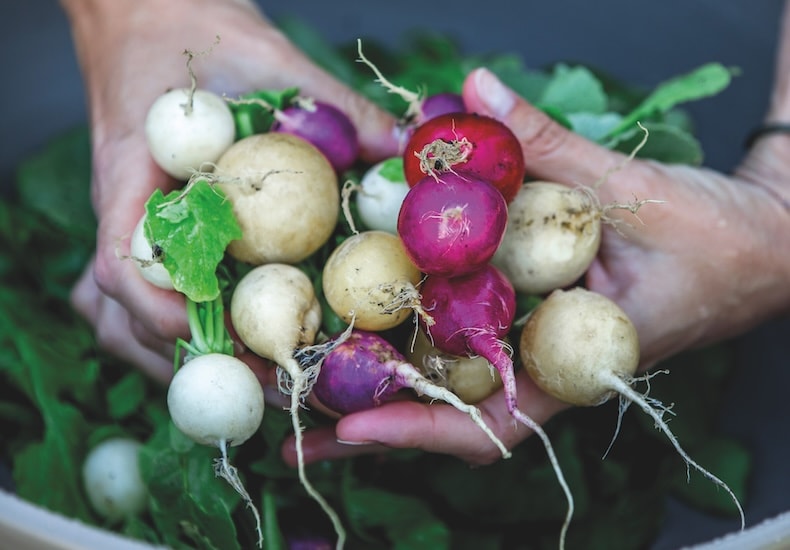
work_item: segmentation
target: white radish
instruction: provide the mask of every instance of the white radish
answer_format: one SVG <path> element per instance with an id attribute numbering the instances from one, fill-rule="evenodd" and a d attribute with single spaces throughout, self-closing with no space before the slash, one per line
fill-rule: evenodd
<path id="1" fill-rule="evenodd" d="M 296 263 L 308 257 L 326 242 L 336 227 L 339 212 L 340 198 L 337 176 L 334 169 L 323 154 L 306 140 L 287 133 L 272 132 L 250 136 L 236 142 L 218 160 L 214 170 L 216 184 L 233 204 L 234 211 L 244 236 L 230 243 L 227 251 L 236 259 L 255 265 L 266 263 Z"/>
<path id="2" fill-rule="evenodd" d="M 665 434 L 687 465 L 696 469 L 731 496 L 740 514 L 742 529 L 744 525 L 743 510 L 736 496 L 724 482 L 697 463 L 683 449 L 662 416 L 669 408 L 633 389 L 640 358 L 639 340 L 635 327 L 624 311 L 613 301 L 598 293 L 577 287 L 569 291 L 555 290 L 529 315 L 520 337 L 520 357 L 527 371 L 536 384 L 547 393 L 570 404 L 582 406 L 597 406 L 619 394 L 621 401 L 621 415 L 627 404 L 634 403 L 653 419 L 656 427 Z"/>
<path id="3" fill-rule="evenodd" d="M 409 318 L 414 309 L 420 310 L 420 298 L 417 286 L 423 276 L 408 257 L 398 236 L 384 231 L 373 230 L 354 234 L 335 248 L 325 263 L 322 274 L 323 291 L 329 305 L 338 316 L 348 323 L 354 322 L 355 327 L 363 330 L 378 331 L 393 328 Z"/>
<path id="4" fill-rule="evenodd" d="M 361 220 L 368 229 L 385 231 L 397 235 L 397 220 L 401 205 L 409 189 L 403 170 L 403 160 L 401 156 L 396 156 L 382 161 L 374 165 L 365 172 L 361 178 L 357 189 L 356 202 L 359 216 Z"/>
<path id="5" fill-rule="evenodd" d="M 260 383 L 254 373 L 244 362 L 233 356 L 221 353 L 209 353 L 192 358 L 177 370 L 169 386 L 167 397 L 168 408 L 174 425 L 189 438 L 200 444 L 218 447 L 222 458 L 215 463 L 215 473 L 227 481 L 239 494 L 255 515 L 259 547 L 262 543 L 261 520 L 258 511 L 243 485 L 235 467 L 229 463 L 227 448 L 242 444 L 259 430 L 264 411 L 264 396 Z"/>
<path id="6" fill-rule="evenodd" d="M 592 191 L 581 188 L 573 188 L 558 183 L 540 181 L 524 184 L 508 207 L 508 222 L 504 237 L 492 260 L 507 276 L 517 291 L 529 294 L 542 294 L 571 284 L 584 274 L 595 257 L 600 246 L 602 211 Z"/>
<path id="7" fill-rule="evenodd" d="M 343 547 L 345 532 L 336 513 L 329 504 L 313 487 L 305 473 L 302 442 L 303 429 L 299 417 L 299 410 L 319 372 L 320 362 L 315 362 L 313 353 L 308 353 L 308 364 L 303 365 L 297 358 L 298 352 L 306 350 L 319 352 L 313 345 L 321 324 L 321 306 L 315 294 L 312 282 L 304 272 L 290 264 L 270 263 L 255 267 L 242 277 L 233 291 L 230 307 L 231 322 L 237 334 L 246 347 L 259 356 L 273 360 L 280 368 L 280 388 L 286 393 L 290 393 L 290 411 L 295 438 L 299 478 L 309 495 L 317 501 L 332 521 L 338 536 L 338 547 Z"/>
<path id="8" fill-rule="evenodd" d="M 127 519 L 142 512 L 147 505 L 148 491 L 140 473 L 138 457 L 141 445 L 138 441 L 123 437 L 117 437 L 101 442 L 90 451 L 85 460 L 82 470 L 83 485 L 92 508 L 101 516 L 111 522 Z"/>
<path id="9" fill-rule="evenodd" d="M 159 249 L 152 246 L 145 235 L 144 227 L 146 215 L 143 215 L 136 226 L 131 237 L 130 248 L 130 255 L 143 278 L 155 286 L 167 290 L 171 290 L 174 288 L 172 278 L 162 262 L 161 253 Z"/>
<path id="10" fill-rule="evenodd" d="M 221 96 L 204 89 L 176 88 L 159 96 L 150 107 L 145 120 L 145 133 L 150 153 L 159 167 L 174 178 L 185 181 L 194 173 L 208 171 L 235 139 L 235 122 L 230 108 Z"/>

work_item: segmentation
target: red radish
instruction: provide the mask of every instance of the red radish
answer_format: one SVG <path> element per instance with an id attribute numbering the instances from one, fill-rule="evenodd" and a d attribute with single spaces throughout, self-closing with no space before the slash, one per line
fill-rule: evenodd
<path id="1" fill-rule="evenodd" d="M 324 154 L 337 172 L 341 173 L 350 168 L 357 159 L 360 147 L 357 130 L 351 120 L 343 111 L 328 103 L 315 100 L 309 98 L 299 97 L 291 105 L 280 111 L 274 111 L 275 122 L 270 130 L 298 136 L 311 143 Z"/>
<path id="2" fill-rule="evenodd" d="M 510 331 L 515 314 L 516 302 L 515 290 L 503 273 L 490 263 L 465 276 L 448 278 L 444 277 L 428 276 L 421 288 L 423 308 L 430 313 L 434 322 L 430 327 L 421 322 L 423 330 L 428 334 L 436 348 L 452 355 L 481 356 L 487 359 L 499 373 L 503 383 L 503 390 L 508 411 L 515 419 L 528 427 L 541 438 L 559 482 L 566 495 L 569 506 L 560 537 L 560 548 L 564 547 L 565 536 L 573 511 L 573 500 L 550 441 L 544 430 L 531 418 L 518 408 L 516 384 L 511 349 L 503 340 Z"/>
<path id="3" fill-rule="evenodd" d="M 506 459 L 511 454 L 484 422 L 478 408 L 464 402 L 452 392 L 431 382 L 383 337 L 377 333 L 353 329 L 347 338 L 337 345 L 324 357 L 320 373 L 312 388 L 312 394 L 322 406 L 338 414 L 348 414 L 377 407 L 398 398 L 404 389 L 412 389 L 420 395 L 444 401 L 465 413 L 484 431 L 499 448 Z"/>
<path id="4" fill-rule="evenodd" d="M 465 274 L 484 265 L 493 257 L 503 238 L 507 224 L 507 204 L 503 196 L 491 184 L 468 173 L 453 173 L 449 172 L 441 175 L 438 181 L 427 175 L 406 194 L 400 209 L 398 220 L 398 232 L 409 256 L 417 267 L 426 274 L 450 277 Z"/>
<path id="5" fill-rule="evenodd" d="M 427 175 L 437 178 L 449 172 L 465 171 L 492 183 L 510 203 L 525 180 L 525 162 L 520 143 L 511 130 L 503 123 L 494 118 L 472 113 L 448 113 L 428 120 L 417 128 L 407 143 L 404 153 L 404 168 L 407 181 L 412 187 Z"/>

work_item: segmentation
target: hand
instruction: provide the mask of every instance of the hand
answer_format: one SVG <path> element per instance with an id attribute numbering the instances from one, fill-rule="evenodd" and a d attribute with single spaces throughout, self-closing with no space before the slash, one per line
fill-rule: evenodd
<path id="1" fill-rule="evenodd" d="M 586 276 L 587 287 L 614 299 L 632 319 L 640 336 L 643 368 L 686 349 L 720 340 L 745 331 L 790 306 L 790 239 L 779 237 L 790 234 L 790 214 L 774 184 L 790 174 L 786 151 L 780 156 L 775 144 L 759 143 L 736 176 L 728 176 L 703 168 L 672 166 L 639 159 L 626 163 L 626 156 L 606 149 L 566 130 L 507 89 L 485 69 L 472 72 L 465 82 L 464 98 L 469 110 L 501 119 L 517 134 L 525 154 L 529 175 L 534 178 L 590 187 L 607 176 L 596 192 L 602 204 L 625 204 L 637 198 L 665 201 L 661 204 L 647 203 L 638 212 L 638 218 L 627 210 L 610 209 L 600 252 Z M 306 434 L 305 444 L 308 461 L 406 447 L 454 455 L 471 464 L 487 464 L 501 457 L 489 439 L 462 413 L 447 405 L 401 402 L 342 417 L 334 430 Z M 507 412 L 501 392 L 478 404 L 488 424 L 510 449 L 530 434 L 529 429 L 515 425 Z M 519 408 L 541 424 L 567 406 L 539 391 L 522 371 L 518 375 Z M 283 449 L 287 461 L 294 461 L 289 443 Z"/>
<path id="2" fill-rule="evenodd" d="M 61 0 L 71 20 L 75 44 L 88 95 L 93 152 L 92 200 L 99 221 L 96 255 L 72 293 L 72 303 L 95 326 L 99 344 L 165 382 L 171 375 L 175 339 L 189 337 L 183 299 L 178 293 L 154 288 L 139 277 L 135 265 L 118 257 L 143 211 L 144 202 L 157 187 L 169 191 L 175 184 L 153 163 L 144 138 L 144 118 L 153 100 L 169 88 L 190 85 L 184 50 L 198 54 L 192 64 L 200 86 L 232 97 L 253 89 L 299 87 L 304 93 L 335 104 L 350 116 L 359 130 L 363 157 L 372 161 L 394 152 L 393 120 L 309 61 L 247 0 L 149 0 L 137 2 L 92 2 L 88 0 Z"/>

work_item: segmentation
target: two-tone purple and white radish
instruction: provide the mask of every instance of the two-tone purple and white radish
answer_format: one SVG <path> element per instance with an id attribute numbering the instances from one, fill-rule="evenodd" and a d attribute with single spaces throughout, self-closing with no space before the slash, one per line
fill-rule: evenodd
<path id="1" fill-rule="evenodd" d="M 355 329 L 325 356 L 320 373 L 312 389 L 313 395 L 323 407 L 342 415 L 374 408 L 399 398 L 406 388 L 430 399 L 443 401 L 468 415 L 472 420 L 494 443 L 506 459 L 512 454 L 485 423 L 479 409 L 462 401 L 458 396 L 445 388 L 431 382 L 388 341 L 378 333 Z"/>

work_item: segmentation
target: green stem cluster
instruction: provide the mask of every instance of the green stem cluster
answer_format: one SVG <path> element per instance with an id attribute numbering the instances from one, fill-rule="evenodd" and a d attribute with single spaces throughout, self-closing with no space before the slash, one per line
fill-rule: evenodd
<path id="1" fill-rule="evenodd" d="M 179 338 L 176 344 L 176 350 L 174 360 L 174 372 L 179 368 L 181 355 L 181 350 L 185 350 L 188 357 L 193 357 L 213 353 L 221 353 L 233 356 L 233 341 L 225 325 L 224 306 L 221 294 L 212 301 L 198 302 L 186 297 L 186 307 L 191 338 L 189 342 Z"/>

